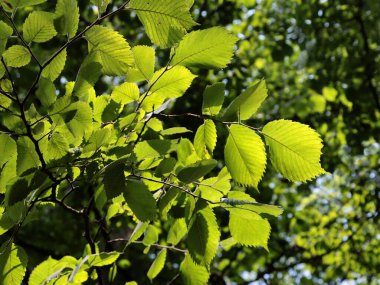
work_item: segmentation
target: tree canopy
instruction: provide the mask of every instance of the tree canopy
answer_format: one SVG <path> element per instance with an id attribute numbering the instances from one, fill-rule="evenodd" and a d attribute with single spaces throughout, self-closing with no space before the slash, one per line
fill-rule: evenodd
<path id="1" fill-rule="evenodd" d="M 1 0 L 0 12 L 0 284 L 272 284 L 378 284 L 380 261 L 379 213 L 380 209 L 380 83 L 380 2 L 366 0 L 339 0 L 334 2 L 319 0 L 232 0 L 226 1 L 152 0 L 56 0 Z"/>

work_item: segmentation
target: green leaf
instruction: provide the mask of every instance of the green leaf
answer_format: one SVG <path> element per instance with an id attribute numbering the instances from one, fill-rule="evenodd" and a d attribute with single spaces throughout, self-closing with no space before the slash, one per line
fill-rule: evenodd
<path id="1" fill-rule="evenodd" d="M 37 97 L 40 101 L 44 107 L 48 108 L 56 102 L 57 97 L 55 85 L 50 80 L 43 78 L 41 78 L 38 84 L 38 88 L 36 94 Z"/>
<path id="2" fill-rule="evenodd" d="M 61 18 L 63 21 L 63 25 L 62 34 L 67 35 L 69 39 L 70 38 L 74 37 L 76 35 L 78 28 L 80 15 L 77 0 L 58 0 L 56 8 L 55 14 L 57 18 Z"/>
<path id="3" fill-rule="evenodd" d="M 104 127 L 106 128 L 97 129 L 95 130 L 88 141 L 88 143 L 83 149 L 83 151 L 82 158 L 84 153 L 86 157 L 90 157 L 96 152 L 103 146 L 107 145 L 110 143 L 110 139 L 112 135 L 112 131 L 110 128 Z"/>
<path id="4" fill-rule="evenodd" d="M 17 146 L 16 141 L 12 139 L 9 135 L 1 134 L 0 135 L 0 153 L 4 155 L 1 155 L 0 158 L 0 169 L 2 169 L 3 165 L 7 163 L 10 159 L 11 158 L 16 154 L 17 150 Z"/>
<path id="5" fill-rule="evenodd" d="M 83 61 L 79 70 L 74 86 L 73 93 L 79 97 L 87 96 L 89 91 L 93 89 L 93 87 L 98 80 L 101 74 L 102 68 L 101 59 L 99 53 L 90 53 Z"/>
<path id="6" fill-rule="evenodd" d="M 190 183 L 199 179 L 207 174 L 217 165 L 217 161 L 212 159 L 207 159 L 209 160 L 202 160 L 195 163 L 180 170 L 177 176 L 179 180 L 186 183 Z"/>
<path id="7" fill-rule="evenodd" d="M 87 103 L 78 101 L 73 103 L 65 102 L 69 104 L 62 108 L 58 107 L 62 104 L 64 105 L 66 98 L 61 98 L 57 100 L 51 113 L 55 115 L 51 115 L 55 127 L 55 131 L 59 132 L 66 137 L 68 143 L 74 145 L 78 145 L 82 142 L 85 135 L 92 133 L 92 109 Z"/>
<path id="8" fill-rule="evenodd" d="M 57 79 L 63 70 L 65 66 L 67 54 L 66 49 L 64 49 L 61 53 L 56 56 L 44 69 L 42 73 L 42 77 L 46 78 L 53 82 L 53 81 Z"/>
<path id="9" fill-rule="evenodd" d="M 31 60 L 31 56 L 28 50 L 24 46 L 18 45 L 13 45 L 3 53 L 3 57 L 6 63 L 9 67 L 16 67 L 16 68 L 24 66 L 28 64 L 29 64 L 30 60 Z"/>
<path id="10" fill-rule="evenodd" d="M 139 18 L 143 24 L 148 35 L 153 43 L 163 48 L 171 47 L 172 45 L 176 43 L 185 35 L 186 31 L 196 24 L 191 17 L 189 10 L 190 8 L 188 5 L 186 0 L 179 0 L 175 1 L 169 0 L 157 0 L 153 1 L 145 0 L 131 0 L 128 7 L 136 11 Z"/>
<path id="11" fill-rule="evenodd" d="M 187 232 L 187 227 L 186 222 L 184 218 L 179 218 L 181 219 L 175 219 L 174 223 L 171 224 L 168 234 L 167 241 L 170 244 L 175 245 L 173 246 L 177 245 L 186 234 Z"/>
<path id="12" fill-rule="evenodd" d="M 61 269 L 60 266 L 62 266 L 59 261 L 49 257 L 48 259 L 42 262 L 37 266 L 34 269 L 31 274 L 29 278 L 29 285 L 39 285 L 44 284 L 47 279 L 59 270 Z"/>
<path id="13" fill-rule="evenodd" d="M 111 95 L 111 97 L 115 102 L 123 104 L 128 104 L 134 101 L 138 100 L 140 94 L 138 86 L 134 83 L 130 83 L 126 82 L 116 87 L 113 91 Z"/>
<path id="14" fill-rule="evenodd" d="M 168 70 L 163 68 L 156 72 L 154 74 L 150 82 L 148 87 L 150 91 L 142 105 L 143 109 L 149 112 L 152 111 L 153 107 L 156 109 L 162 105 L 166 99 L 173 98 L 177 98 L 182 96 L 190 86 L 193 80 L 196 76 L 192 74 L 189 70 L 181 66 L 177 66 Z"/>
<path id="15" fill-rule="evenodd" d="M 129 180 L 127 183 L 127 188 L 125 194 L 125 199 L 128 205 L 139 220 L 142 221 L 152 220 L 156 214 L 156 202 L 151 193 L 148 189 L 142 182 L 133 180 Z"/>
<path id="16" fill-rule="evenodd" d="M 132 48 L 132 50 L 134 56 L 135 64 L 135 68 L 131 69 L 126 76 L 126 80 L 129 82 L 137 82 L 146 80 L 147 81 L 151 80 L 154 73 L 155 61 L 155 51 L 152 47 L 146 46 L 136 46 Z"/>
<path id="17" fill-rule="evenodd" d="M 223 203 L 222 207 L 228 210 L 232 209 L 236 213 L 239 211 L 242 216 L 244 216 L 246 212 L 254 212 L 260 214 L 266 214 L 274 216 L 278 216 L 282 214 L 283 210 L 282 208 L 278 206 L 258 203 L 250 195 L 243 192 L 237 191 L 232 191 L 228 193 L 228 198 L 221 199 L 222 204 Z"/>
<path id="18" fill-rule="evenodd" d="M 0 256 L 0 284 L 7 284 L 14 285 L 22 284 L 23 279 L 25 274 L 28 260 L 27 256 L 24 250 L 20 247 L 6 241 L 0 248 L 1 255 Z"/>
<path id="19" fill-rule="evenodd" d="M 325 172 L 320 163 L 321 150 L 323 145 L 318 133 L 306 125 L 288 120 L 277 120 L 269 123 L 263 128 L 262 133 L 265 137 L 265 140 L 270 150 L 270 155 L 271 161 L 274 166 L 283 176 L 291 181 L 295 181 L 306 182 Z"/>
<path id="20" fill-rule="evenodd" d="M 4 51 L 9 37 L 13 34 L 13 30 L 9 25 L 2 21 L 0 21 L 0 56 L 2 55 Z M 2 67 L 2 64 L 1 65 Z"/>
<path id="21" fill-rule="evenodd" d="M 103 252 L 101 253 L 88 255 L 88 260 L 87 258 L 86 264 L 89 268 L 94 267 L 101 267 L 105 266 L 110 265 L 116 262 L 120 255 L 120 254 L 121 253 L 113 251 L 115 252 Z"/>
<path id="22" fill-rule="evenodd" d="M 157 256 L 155 260 L 152 264 L 148 271 L 147 276 L 150 280 L 151 281 L 161 272 L 164 267 L 166 259 L 167 253 L 167 249 L 162 249 Z"/>
<path id="23" fill-rule="evenodd" d="M 189 230 L 187 240 L 188 249 L 191 256 L 196 263 L 204 266 L 209 267 L 212 261 L 216 254 L 217 249 L 220 237 L 220 234 L 214 213 L 210 207 L 207 206 L 197 212 L 193 218 L 193 221 Z"/>
<path id="24" fill-rule="evenodd" d="M 136 226 L 129 239 L 128 244 L 132 243 L 139 239 L 143 234 L 148 226 L 149 224 L 147 223 L 139 222 Z"/>
<path id="25" fill-rule="evenodd" d="M 126 191 L 126 181 L 124 171 L 125 165 L 120 163 L 119 163 L 106 168 L 104 175 L 104 185 L 108 200 L 118 196 Z"/>
<path id="26" fill-rule="evenodd" d="M 204 124 L 199 127 L 196 133 L 194 140 L 194 147 L 199 157 L 204 158 L 208 158 L 213 152 L 216 146 L 217 140 L 217 132 L 216 127 L 213 121 L 211 120 L 205 120 Z"/>
<path id="27" fill-rule="evenodd" d="M 17 174 L 20 175 L 33 168 L 37 168 L 39 167 L 41 163 L 39 159 L 39 157 L 35 150 L 35 147 L 32 141 L 27 137 L 20 137 L 17 141 Z"/>
<path id="28" fill-rule="evenodd" d="M 204 180 L 200 183 L 199 188 L 200 194 L 199 196 L 209 201 L 216 202 L 214 203 L 220 202 L 221 198 L 225 195 L 230 191 L 231 187 L 230 181 L 231 177 L 226 168 L 223 168 L 222 170 L 217 177 L 212 177 Z"/>
<path id="29" fill-rule="evenodd" d="M 47 161 L 50 161 L 57 160 L 63 157 L 68 154 L 69 149 L 69 145 L 65 136 L 57 132 L 53 132 L 49 138 L 48 137 L 47 149 L 45 153 L 44 151 L 44 157 L 45 155 Z"/>
<path id="30" fill-rule="evenodd" d="M 91 4 L 92 3 L 97 6 L 98 6 L 99 12 L 100 13 L 102 13 L 106 11 L 107 7 L 112 1 L 113 0 L 91 0 Z"/>
<path id="31" fill-rule="evenodd" d="M 21 8 L 31 6 L 40 4 L 45 2 L 48 0 L 7 0 L 11 5 L 13 10 L 17 8 Z"/>
<path id="32" fill-rule="evenodd" d="M 20 222 L 25 216 L 27 210 L 27 206 L 24 202 L 20 202 L 10 206 L 8 205 L 5 210 L 5 208 L 1 206 L 0 207 L 0 236 L 7 232 L 10 229 L 16 224 Z"/>
<path id="33" fill-rule="evenodd" d="M 122 35 L 115 31 L 109 28 L 101 26 L 96 25 L 89 30 L 86 34 L 86 38 L 89 43 L 89 48 L 92 52 L 101 54 L 100 55 L 103 68 L 103 73 L 107 75 L 125 75 L 130 67 L 133 67 L 134 63 L 134 59 L 129 45 Z"/>
<path id="34" fill-rule="evenodd" d="M 241 95 L 234 99 L 231 103 L 226 109 L 223 115 L 223 120 L 228 120 L 233 119 L 240 118 L 240 120 L 249 120 L 256 112 L 266 98 L 268 94 L 266 84 L 264 80 L 260 80 L 260 81 L 246 89 Z"/>
<path id="35" fill-rule="evenodd" d="M 203 98 L 202 113 L 203 115 L 216 116 L 220 111 L 222 107 L 224 100 L 224 95 L 225 87 L 224 83 L 216 83 L 210 86 L 207 86 L 203 94 Z"/>
<path id="36" fill-rule="evenodd" d="M 268 250 L 268 245 L 267 245 L 270 233 L 270 225 L 268 221 L 256 213 L 255 212 L 243 211 L 240 209 L 228 209 L 230 213 L 229 227 L 231 234 L 235 241 L 242 245 L 249 246 L 261 246 L 267 250 Z"/>
<path id="37" fill-rule="evenodd" d="M 246 127 L 239 125 L 232 125 L 229 129 L 230 133 L 228 137 L 224 152 L 226 165 L 233 179 L 238 183 L 247 186 L 252 186 L 257 188 L 259 182 L 262 178 L 266 167 L 266 153 L 264 144 L 259 136 L 252 130 Z"/>
<path id="38" fill-rule="evenodd" d="M 33 11 L 27 18 L 23 26 L 23 36 L 25 41 L 29 43 L 31 42 L 42 43 L 47 41 L 53 38 L 57 33 L 55 29 L 53 21 L 54 21 L 54 14 L 48 12 L 38 11 Z"/>
<path id="39" fill-rule="evenodd" d="M 194 263 L 190 255 L 186 255 L 185 258 L 181 264 L 180 267 L 181 276 L 185 285 L 204 285 L 208 283 L 208 281 L 210 274 L 206 267 Z"/>
<path id="40" fill-rule="evenodd" d="M 163 156 L 172 152 L 176 150 L 178 144 L 177 140 L 146 140 L 148 141 L 143 141 L 137 144 L 134 149 L 134 152 L 137 157 L 138 161 L 150 158 L 157 158 Z"/>
<path id="41" fill-rule="evenodd" d="M 184 127 L 174 127 L 172 128 L 166 129 L 161 131 L 160 134 L 163 136 L 169 136 L 179 134 L 187 133 L 192 132 L 192 131 Z"/>
<path id="42" fill-rule="evenodd" d="M 184 37 L 175 49 L 175 53 L 172 61 L 172 65 L 182 65 L 190 67 L 217 68 L 225 68 L 231 60 L 233 53 L 233 48 L 238 39 L 235 35 L 221 27 L 215 27 L 203 30 L 194 31 L 184 36 Z"/>
<path id="43" fill-rule="evenodd" d="M 143 238 L 142 242 L 145 246 L 149 246 L 158 242 L 159 236 L 159 232 L 157 227 L 153 225 L 149 225 L 146 230 L 144 234 L 144 238 Z"/>

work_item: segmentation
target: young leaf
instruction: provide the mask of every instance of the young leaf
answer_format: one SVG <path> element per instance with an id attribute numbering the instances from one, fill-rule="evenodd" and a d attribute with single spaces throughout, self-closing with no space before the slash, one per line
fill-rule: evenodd
<path id="1" fill-rule="evenodd" d="M 226 168 L 223 168 L 222 170 L 217 177 L 213 177 L 203 180 L 199 186 L 200 196 L 201 197 L 210 201 L 216 202 L 220 202 L 221 198 L 225 195 L 230 191 L 231 187 L 230 181 L 231 177 Z"/>
<path id="2" fill-rule="evenodd" d="M 144 159 L 153 158 L 157 158 L 163 156 L 172 152 L 176 150 L 178 141 L 174 140 L 149 140 L 147 141 L 143 141 L 137 144 L 134 149 L 134 152 L 137 157 L 139 161 Z"/>
<path id="3" fill-rule="evenodd" d="M 228 210 L 232 209 L 236 213 L 240 212 L 241 215 L 244 216 L 246 212 L 254 212 L 260 214 L 266 214 L 274 216 L 278 216 L 282 214 L 283 210 L 282 208 L 278 206 L 258 203 L 248 194 L 238 191 L 232 191 L 228 193 L 228 197 L 220 200 L 224 203 L 222 207 Z"/>
<path id="4" fill-rule="evenodd" d="M 40 4 L 45 2 L 48 0 L 7 0 L 7 2 L 9 2 L 11 4 L 12 8 L 13 9 L 26 7 Z"/>
<path id="5" fill-rule="evenodd" d="M 181 274 L 183 281 L 185 285 L 202 285 L 207 284 L 209 277 L 210 274 L 206 267 L 196 264 L 189 255 L 186 255 L 185 258 L 181 264 L 180 269 Z"/>
<path id="6" fill-rule="evenodd" d="M 48 108 L 53 104 L 54 104 L 57 98 L 55 85 L 50 80 L 43 78 L 41 78 L 38 84 L 38 88 L 36 92 L 36 95 L 44 107 Z"/>
<path id="7" fill-rule="evenodd" d="M 196 213 L 192 224 L 189 230 L 187 239 L 187 243 L 190 255 L 196 263 L 204 266 L 209 267 L 212 261 L 216 254 L 217 249 L 220 237 L 220 234 L 214 213 L 210 207 L 207 206 L 200 210 Z"/>
<path id="8" fill-rule="evenodd" d="M 167 249 L 162 249 L 157 256 L 155 260 L 152 264 L 148 271 L 147 276 L 150 280 L 151 281 L 161 272 L 164 267 L 166 259 L 167 253 Z"/>
<path id="9" fill-rule="evenodd" d="M 13 34 L 13 30 L 9 25 L 2 21 L 0 21 L 0 56 L 2 55 L 4 51 L 9 37 Z"/>
<path id="10" fill-rule="evenodd" d="M 56 113 L 53 108 L 52 114 L 55 114 L 51 116 L 54 124 L 57 128 L 55 130 L 65 136 L 69 144 L 75 145 L 79 145 L 83 141 L 84 135 L 92 133 L 92 110 L 88 103 L 83 102 L 79 101 L 74 103 L 69 104 Z M 57 100 L 54 108 L 58 107 L 61 102 L 68 99 L 64 98 L 59 98 L 62 100 Z"/>
<path id="11" fill-rule="evenodd" d="M 153 107 L 156 109 L 161 106 L 166 99 L 173 98 L 177 98 L 182 96 L 190 86 L 193 80 L 196 76 L 192 74 L 189 70 L 182 66 L 178 66 L 167 70 L 164 68 L 160 69 L 159 71 L 155 72 L 149 84 L 150 91 L 146 99 L 142 105 L 145 111 L 151 112 Z"/>
<path id="12" fill-rule="evenodd" d="M 264 80 L 260 80 L 259 82 L 251 86 L 244 91 L 241 95 L 234 99 L 231 103 L 226 109 L 223 115 L 223 120 L 228 120 L 233 119 L 240 118 L 240 120 L 247 120 L 251 118 L 256 112 L 266 98 L 268 94 L 267 93 L 267 89 L 266 84 Z"/>
<path id="13" fill-rule="evenodd" d="M 47 41 L 53 38 L 57 33 L 55 29 L 53 21 L 54 19 L 54 14 L 48 12 L 38 11 L 33 11 L 28 17 L 25 22 L 23 26 L 23 34 L 25 41 L 29 43 L 31 42 L 42 43 Z"/>
<path id="14" fill-rule="evenodd" d="M 261 246 L 268 250 L 267 242 L 269 238 L 270 232 L 270 225 L 268 221 L 256 213 L 247 211 L 243 211 L 239 209 L 229 209 L 230 214 L 229 227 L 231 234 L 235 241 L 243 245 L 248 246 Z"/>
<path id="15" fill-rule="evenodd" d="M 139 220 L 142 221 L 152 220 L 156 214 L 156 202 L 151 193 L 147 188 L 142 182 L 133 180 L 129 180 L 127 183 L 127 188 L 125 194 L 125 199 L 128 205 Z"/>
<path id="16" fill-rule="evenodd" d="M 78 28 L 80 15 L 77 0 L 58 0 L 55 13 L 57 18 L 62 18 L 63 22 L 63 25 L 62 34 L 67 35 L 69 39 L 70 38 L 74 37 L 76 35 Z"/>
<path id="17" fill-rule="evenodd" d="M 2 169 L 3 165 L 9 161 L 11 157 L 12 157 L 16 154 L 17 150 L 17 148 L 16 141 L 12 139 L 9 135 L 1 134 L 0 135 L 0 153 L 4 155 L 1 155 L 0 158 L 0 169 Z"/>
<path id="18" fill-rule="evenodd" d="M 57 132 L 53 132 L 49 138 L 48 141 L 47 145 L 46 152 L 44 152 L 44 155 L 47 161 L 50 161 L 59 159 L 63 157 L 68 153 L 69 149 L 69 145 L 65 136 Z"/>
<path id="19" fill-rule="evenodd" d="M 94 254 L 88 255 L 88 260 L 87 258 L 86 264 L 89 268 L 94 267 L 101 267 L 105 266 L 110 265 L 116 262 L 120 255 L 120 254 L 121 253 L 113 251 L 115 252 L 105 252 Z"/>
<path id="20" fill-rule="evenodd" d="M 96 25 L 89 30 L 86 34 L 86 37 L 89 43 L 89 49 L 93 52 L 99 53 L 100 55 L 103 68 L 103 73 L 107 75 L 125 75 L 130 67 L 133 67 L 134 63 L 133 55 L 131 49 L 129 45 L 122 35 L 111 29 L 106 27 Z"/>
<path id="21" fill-rule="evenodd" d="M 129 82 L 137 82 L 145 80 L 150 81 L 154 73 L 155 61 L 155 51 L 152 47 L 146 46 L 136 46 L 132 48 L 132 50 L 134 56 L 135 64 L 135 68 L 131 69 L 126 76 L 126 80 Z"/>
<path id="22" fill-rule="evenodd" d="M 135 10 L 139 18 L 143 24 L 149 37 L 153 43 L 163 48 L 170 47 L 181 39 L 188 29 L 192 28 L 196 24 L 191 17 L 189 10 L 190 8 L 186 2 L 186 0 L 179 0 L 175 1 L 169 0 L 157 0 L 153 1 L 145 0 L 131 0 L 129 4 L 129 8 Z"/>
<path id="23" fill-rule="evenodd" d="M 132 243 L 137 240 L 142 236 L 149 224 L 147 223 L 139 222 L 136 226 L 129 239 L 128 244 Z"/>
<path id="24" fill-rule="evenodd" d="M 217 162 L 216 160 L 210 159 L 208 160 L 203 160 L 199 161 L 180 170 L 177 176 L 179 180 L 186 183 L 190 183 L 199 179 L 207 174 L 216 166 Z"/>
<path id="25" fill-rule="evenodd" d="M 207 86 L 203 94 L 203 98 L 202 113 L 203 115 L 216 116 L 220 111 L 222 107 L 224 100 L 224 95 L 225 87 L 224 83 L 216 83 L 210 86 Z"/>
<path id="26" fill-rule="evenodd" d="M 0 284 L 22 284 L 23 279 L 25 274 L 28 260 L 27 256 L 24 250 L 20 247 L 6 241 L 0 248 L 1 255 L 0 256 Z"/>
<path id="27" fill-rule="evenodd" d="M 179 219 L 175 219 L 174 223 L 171 226 L 168 233 L 167 242 L 173 245 L 177 245 L 186 234 L 187 232 L 187 227 L 185 219 L 181 218 Z"/>
<path id="28" fill-rule="evenodd" d="M 160 131 L 160 134 L 163 136 L 171 136 L 173 135 L 186 133 L 193 132 L 188 129 L 184 127 L 174 127 L 172 128 L 171 128 Z"/>
<path id="29" fill-rule="evenodd" d="M 37 168 L 39 167 L 41 163 L 39 159 L 39 157 L 35 150 L 35 147 L 33 143 L 29 138 L 25 137 L 20 137 L 17 141 L 17 154 L 18 152 L 17 161 L 17 174 L 20 175 L 29 170 L 33 168 Z"/>
<path id="30" fill-rule="evenodd" d="M 79 97 L 87 96 L 89 91 L 94 88 L 93 87 L 98 80 L 101 74 L 102 69 L 102 65 L 100 55 L 97 53 L 90 53 L 83 61 L 79 70 L 74 86 L 73 93 Z"/>
<path id="31" fill-rule="evenodd" d="M 211 120 L 205 120 L 205 123 L 199 127 L 196 133 L 194 140 L 194 147 L 199 157 L 203 158 L 207 158 L 208 154 L 212 154 L 212 153 L 215 148 L 217 140 L 217 134 L 216 127 L 213 121 Z"/>
<path id="32" fill-rule="evenodd" d="M 30 285 L 37 285 L 44 284 L 47 279 L 60 269 L 59 266 L 60 266 L 60 262 L 50 257 L 48 259 L 44 261 L 34 268 L 29 278 L 28 283 Z"/>
<path id="33" fill-rule="evenodd" d="M 123 104 L 128 104 L 134 101 L 137 101 L 139 97 L 139 90 L 137 85 L 133 83 L 127 83 L 127 82 L 122 84 L 114 89 L 111 95 L 111 97 L 115 102 Z"/>
<path id="34" fill-rule="evenodd" d="M 107 7 L 112 1 L 113 0 L 91 0 L 91 4 L 92 2 L 93 4 L 98 6 L 99 12 L 100 13 L 102 13 L 106 11 Z"/>
<path id="35" fill-rule="evenodd" d="M 238 39 L 235 35 L 221 27 L 215 27 L 204 30 L 194 31 L 184 36 L 177 47 L 175 49 L 175 53 L 172 61 L 172 65 L 182 65 L 190 67 L 219 68 L 224 68 L 231 60 L 233 53 L 233 48 Z"/>
<path id="36" fill-rule="evenodd" d="M 9 48 L 3 53 L 3 57 L 6 63 L 9 67 L 16 67 L 16 68 L 24 66 L 28 64 L 29 64 L 30 60 L 31 60 L 31 56 L 28 50 L 24 46 L 18 45 L 14 45 Z"/>
<path id="37" fill-rule="evenodd" d="M 263 128 L 262 133 L 265 137 L 265 140 L 270 150 L 270 155 L 271 161 L 275 168 L 286 178 L 292 181 L 306 182 L 325 172 L 320 163 L 321 150 L 323 145 L 318 133 L 306 125 L 288 120 L 277 120 L 269 123 Z"/>
<path id="38" fill-rule="evenodd" d="M 232 125 L 229 130 L 230 133 L 226 144 L 224 152 L 226 165 L 234 181 L 243 185 L 257 187 L 260 180 L 261 180 L 266 168 L 266 153 L 264 144 L 259 136 L 252 130 L 246 127 L 239 125 Z"/>

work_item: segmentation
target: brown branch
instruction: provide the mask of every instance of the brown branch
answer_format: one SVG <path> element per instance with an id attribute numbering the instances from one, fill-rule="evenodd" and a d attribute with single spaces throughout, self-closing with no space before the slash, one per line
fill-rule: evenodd
<path id="1" fill-rule="evenodd" d="M 374 66 L 373 67 L 374 62 L 371 58 L 373 52 L 370 47 L 369 41 L 369 37 L 367 32 L 362 14 L 363 14 L 364 4 L 364 0 L 358 0 L 358 8 L 359 8 L 355 17 L 356 20 L 359 25 L 360 33 L 362 37 L 364 49 L 364 57 L 366 73 L 366 79 L 368 87 L 371 92 L 376 108 L 380 113 L 380 101 L 378 92 L 376 87 L 373 82 L 375 77 Z"/>

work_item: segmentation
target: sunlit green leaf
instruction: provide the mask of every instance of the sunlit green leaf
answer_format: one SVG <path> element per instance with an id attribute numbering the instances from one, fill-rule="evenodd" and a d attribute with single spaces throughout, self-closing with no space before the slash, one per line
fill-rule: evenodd
<path id="1" fill-rule="evenodd" d="M 184 36 L 177 47 L 175 49 L 175 53 L 172 61 L 172 65 L 178 65 L 212 68 L 224 68 L 231 60 L 233 53 L 233 45 L 237 42 L 238 38 L 230 32 L 220 27 L 215 27 L 203 30 L 194 31 Z"/>
<path id="2" fill-rule="evenodd" d="M 226 144 L 224 153 L 226 165 L 233 179 L 237 182 L 243 185 L 252 186 L 257 188 L 259 182 L 262 178 L 266 167 L 266 153 L 264 144 L 259 136 L 252 130 L 246 127 L 239 125 L 232 125 L 229 130 L 230 133 Z"/>
<path id="3" fill-rule="evenodd" d="M 277 120 L 269 123 L 264 127 L 262 132 L 269 147 L 271 161 L 275 168 L 288 179 L 292 181 L 300 181 L 304 182 L 312 179 L 321 174 L 325 173 L 320 163 L 321 150 L 323 146 L 322 142 L 318 134 L 312 129 L 309 126 L 288 120 Z"/>
<path id="4" fill-rule="evenodd" d="M 188 30 L 196 24 L 191 17 L 189 11 L 189 7 L 185 0 L 172 1 L 170 0 L 157 0 L 153 1 L 145 0 L 131 0 L 128 7 L 136 11 L 139 18 L 143 24 L 149 37 L 153 43 L 163 48 L 169 47 L 178 42 Z"/>

